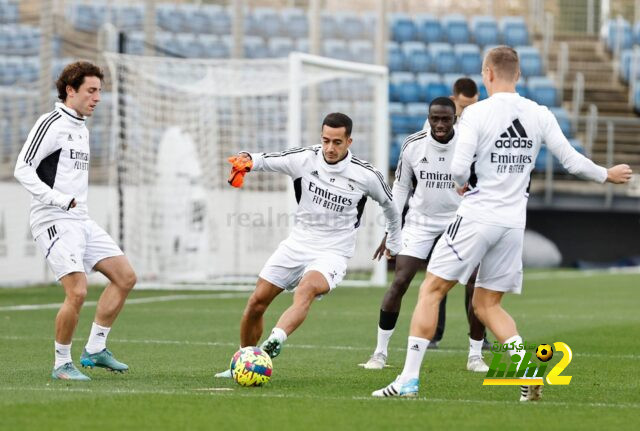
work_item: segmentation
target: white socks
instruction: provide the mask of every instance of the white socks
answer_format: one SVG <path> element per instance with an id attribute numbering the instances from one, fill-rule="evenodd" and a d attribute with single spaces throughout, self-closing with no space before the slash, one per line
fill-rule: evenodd
<path id="1" fill-rule="evenodd" d="M 278 340 L 282 344 L 287 339 L 287 335 L 283 329 L 276 327 L 274 327 L 271 332 L 270 336 L 267 338 L 274 338 Z"/>
<path id="2" fill-rule="evenodd" d="M 395 329 L 384 330 L 378 327 L 377 338 L 377 345 L 374 354 L 381 353 L 387 356 L 388 349 L 388 345 L 391 337 Z"/>
<path id="3" fill-rule="evenodd" d="M 106 348 L 106 340 L 108 335 L 111 328 L 101 326 L 94 322 L 92 326 L 89 338 L 85 347 L 86 353 L 93 354 L 99 352 Z"/>
<path id="4" fill-rule="evenodd" d="M 468 358 L 474 357 L 482 357 L 482 348 L 484 340 L 475 340 L 471 338 L 469 338 L 469 342 L 470 344 Z"/>
<path id="5" fill-rule="evenodd" d="M 54 341 L 55 351 L 55 356 L 54 369 L 56 369 L 63 365 L 67 363 L 72 362 L 71 353 L 71 343 L 67 345 L 60 344 Z"/>
<path id="6" fill-rule="evenodd" d="M 513 342 L 515 347 L 517 348 L 521 343 L 522 345 L 522 339 L 519 335 L 515 335 L 506 340 L 505 340 L 503 344 L 510 344 Z M 525 353 L 525 351 L 523 350 L 519 351 L 516 349 L 510 349 L 509 352 L 509 360 L 510 362 L 510 357 L 515 354 L 519 355 L 521 359 L 518 363 L 518 367 L 516 369 L 519 367 L 522 362 L 523 357 Z"/>
<path id="7" fill-rule="evenodd" d="M 424 355 L 431 340 L 417 337 L 409 336 L 408 339 L 407 354 L 404 367 L 399 379 L 399 383 L 405 384 L 410 380 L 419 377 L 420 368 L 423 360 Z"/>

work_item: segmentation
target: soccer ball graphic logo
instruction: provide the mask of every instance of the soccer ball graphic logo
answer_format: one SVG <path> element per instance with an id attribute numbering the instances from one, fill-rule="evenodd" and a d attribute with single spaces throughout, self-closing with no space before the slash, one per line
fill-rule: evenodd
<path id="1" fill-rule="evenodd" d="M 242 348 L 235 353 L 231 360 L 230 367 L 233 379 L 241 386 L 261 386 L 267 383 L 271 377 L 273 368 L 271 358 L 260 348 L 251 346 Z"/>
<path id="2" fill-rule="evenodd" d="M 545 362 L 549 361 L 552 357 L 553 355 L 553 351 L 551 346 L 547 344 L 542 344 L 537 347 L 536 352 L 536 356 L 540 361 Z"/>

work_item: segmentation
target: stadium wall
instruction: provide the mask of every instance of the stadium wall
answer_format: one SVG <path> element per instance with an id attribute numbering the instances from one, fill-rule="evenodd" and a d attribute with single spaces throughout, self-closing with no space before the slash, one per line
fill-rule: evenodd
<path id="1" fill-rule="evenodd" d="M 582 211 L 550 210 L 528 210 L 527 228 L 538 232 L 552 241 L 558 248 L 562 255 L 562 266 L 574 266 L 578 263 L 615 263 L 632 265 L 634 256 L 636 265 L 640 264 L 640 213 L 618 213 L 603 211 Z"/>

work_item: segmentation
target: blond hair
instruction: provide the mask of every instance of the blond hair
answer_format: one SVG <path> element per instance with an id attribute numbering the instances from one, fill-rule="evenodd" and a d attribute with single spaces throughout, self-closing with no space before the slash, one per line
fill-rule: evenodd
<path id="1" fill-rule="evenodd" d="M 491 66 L 497 78 L 507 81 L 514 82 L 518 79 L 520 71 L 519 60 L 517 52 L 512 47 L 503 45 L 492 49 L 485 55 L 485 67 Z"/>

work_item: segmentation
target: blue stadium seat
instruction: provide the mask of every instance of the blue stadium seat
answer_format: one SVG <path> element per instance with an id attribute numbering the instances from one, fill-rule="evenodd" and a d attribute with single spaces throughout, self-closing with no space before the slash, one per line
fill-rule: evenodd
<path id="1" fill-rule="evenodd" d="M 523 77 L 521 75 L 520 77 L 516 84 L 516 92 L 521 96 L 526 98 L 530 97 L 527 95 L 529 94 L 527 88 L 526 83 Z"/>
<path id="2" fill-rule="evenodd" d="M 208 6 L 212 8 L 210 14 L 210 28 L 209 32 L 218 35 L 223 36 L 230 35 L 232 31 L 231 16 L 227 9 L 222 7 L 218 7 Z"/>
<path id="3" fill-rule="evenodd" d="M 266 58 L 270 55 L 266 45 L 264 41 L 261 37 L 253 36 L 246 36 L 244 39 L 244 49 L 246 58 Z"/>
<path id="4" fill-rule="evenodd" d="M 360 17 L 364 24 L 364 31 L 363 38 L 368 39 L 373 41 L 375 38 L 378 20 L 378 17 L 376 12 L 367 11 L 360 15 Z"/>
<path id="5" fill-rule="evenodd" d="M 349 46 L 351 58 L 354 61 L 365 63 L 373 63 L 375 60 L 373 43 L 369 40 L 363 39 L 358 40 L 353 40 L 349 42 Z"/>
<path id="6" fill-rule="evenodd" d="M 437 97 L 450 95 L 451 90 L 443 81 L 441 75 L 434 73 L 422 73 L 417 75 L 417 81 L 420 91 L 420 100 L 427 104 Z"/>
<path id="7" fill-rule="evenodd" d="M 529 45 L 529 35 L 527 27 L 523 17 L 514 16 L 512 17 L 503 17 L 501 20 L 501 26 L 504 44 L 514 47 L 516 46 Z"/>
<path id="8" fill-rule="evenodd" d="M 257 8 L 252 11 L 253 23 L 255 27 L 251 33 L 252 34 L 266 38 L 276 37 L 281 34 L 282 25 L 281 16 L 276 10 L 268 8 Z"/>
<path id="9" fill-rule="evenodd" d="M 609 20 L 605 23 L 603 32 L 605 36 L 606 45 L 609 51 L 614 51 L 618 42 L 619 34 L 621 34 L 621 49 L 627 49 L 632 47 L 634 38 L 631 27 L 628 21 L 624 19 L 620 20 Z"/>
<path id="10" fill-rule="evenodd" d="M 106 8 L 104 5 L 96 4 L 75 4 L 72 10 L 72 21 L 75 28 L 79 30 L 90 32 L 96 32 L 104 23 L 106 19 Z"/>
<path id="11" fill-rule="evenodd" d="M 346 40 L 365 39 L 367 35 L 365 31 L 365 21 L 355 13 L 351 12 L 340 12 L 336 14 L 336 19 L 339 31 L 339 35 Z"/>
<path id="12" fill-rule="evenodd" d="M 391 15 L 391 38 L 392 40 L 400 43 L 410 41 L 417 40 L 417 29 L 415 23 L 408 17 L 403 15 L 397 14 L 399 15 Z"/>
<path id="13" fill-rule="evenodd" d="M 183 56 L 189 58 L 199 58 L 204 56 L 205 49 L 201 41 L 194 34 L 190 33 L 179 33 L 175 35 L 177 43 L 179 47 L 179 53 Z"/>
<path id="14" fill-rule="evenodd" d="M 441 42 L 443 40 L 444 34 L 440 21 L 432 15 L 428 14 L 424 14 L 416 16 L 418 39 L 425 43 Z"/>
<path id="15" fill-rule="evenodd" d="M 449 43 L 454 44 L 469 43 L 469 28 L 465 17 L 460 14 L 451 14 L 443 17 L 442 22 L 443 28 L 446 35 L 446 39 Z"/>
<path id="16" fill-rule="evenodd" d="M 397 42 L 389 41 L 387 44 L 387 61 L 390 72 L 399 72 L 405 70 L 405 58 L 404 54 L 401 49 L 400 46 Z"/>
<path id="17" fill-rule="evenodd" d="M 471 21 L 471 29 L 475 43 L 481 46 L 496 45 L 500 43 L 500 36 L 497 23 L 494 17 L 490 16 L 474 16 Z"/>
<path id="18" fill-rule="evenodd" d="M 131 32 L 126 35 L 125 53 L 129 54 L 138 55 L 143 55 L 145 50 L 144 37 L 144 32 Z"/>
<path id="19" fill-rule="evenodd" d="M 227 39 L 214 35 L 204 34 L 206 35 L 199 35 L 199 38 L 201 41 L 204 49 L 203 56 L 207 58 L 215 58 L 219 59 L 224 58 L 230 58 L 232 48 L 231 41 L 228 37 Z"/>
<path id="20" fill-rule="evenodd" d="M 0 24 L 15 23 L 19 23 L 20 18 L 18 3 L 13 1 L 9 2 L 4 1 L 0 1 Z"/>
<path id="21" fill-rule="evenodd" d="M 528 79 L 528 92 L 529 98 L 542 105 L 545 105 L 550 107 L 558 105 L 557 91 L 552 81 L 546 77 L 532 77 Z"/>
<path id="22" fill-rule="evenodd" d="M 291 52 L 295 50 L 294 43 L 292 39 L 285 37 L 275 37 L 268 40 L 267 45 L 269 52 L 269 56 L 275 58 L 287 57 Z"/>
<path id="23" fill-rule="evenodd" d="M 289 8 L 281 11 L 282 25 L 283 34 L 293 39 L 305 38 L 308 37 L 309 29 L 308 17 L 302 9 L 294 8 Z"/>
<path id="24" fill-rule="evenodd" d="M 410 128 L 409 133 L 414 133 L 422 130 L 427 117 L 428 112 L 428 105 L 423 103 L 410 103 L 406 105 L 406 111 L 408 119 L 408 127 Z"/>
<path id="25" fill-rule="evenodd" d="M 338 28 L 338 24 L 336 18 L 334 14 L 324 10 L 321 14 L 321 20 L 322 34 L 324 39 L 333 37 L 339 33 L 340 29 Z"/>
<path id="26" fill-rule="evenodd" d="M 156 21 L 161 29 L 175 33 L 180 32 L 188 28 L 186 12 L 183 8 L 175 5 L 163 3 L 165 4 L 159 4 L 156 8 Z"/>
<path id="27" fill-rule="evenodd" d="M 114 23 L 121 31 L 131 31 L 142 30 L 143 26 L 143 20 L 144 10 L 142 4 L 138 4 L 134 5 L 124 5 L 115 7 L 115 15 Z"/>
<path id="28" fill-rule="evenodd" d="M 520 46 L 516 48 L 520 61 L 520 66 L 522 74 L 524 78 L 539 76 L 543 75 L 542 60 L 537 48 L 530 46 Z"/>
<path id="29" fill-rule="evenodd" d="M 389 157 L 390 155 L 389 165 L 390 169 L 394 169 L 397 167 L 399 160 L 401 149 L 404 141 L 408 135 L 406 134 L 401 134 L 396 136 L 393 140 L 390 148 L 390 152 Z"/>
<path id="30" fill-rule="evenodd" d="M 394 135 L 405 133 L 408 133 L 409 129 L 409 120 L 405 111 L 405 105 L 401 103 L 391 102 L 389 105 L 391 132 Z"/>
<path id="31" fill-rule="evenodd" d="M 442 75 L 442 81 L 444 85 L 448 90 L 448 95 L 452 94 L 454 82 L 455 83 L 458 79 L 467 76 L 459 73 L 450 73 Z"/>
<path id="32" fill-rule="evenodd" d="M 301 52 L 308 53 L 310 52 L 310 48 L 308 39 L 304 38 L 302 39 L 297 39 L 295 42 L 295 47 L 296 51 Z"/>
<path id="33" fill-rule="evenodd" d="M 418 84 L 415 80 L 414 74 L 407 72 L 397 72 L 391 74 L 390 81 L 390 100 L 393 101 L 405 103 L 411 103 L 420 101 L 420 88 Z"/>
<path id="34" fill-rule="evenodd" d="M 459 72 L 458 61 L 450 43 L 433 43 L 428 46 L 428 50 L 430 54 L 433 67 L 433 70 L 439 73 L 452 73 Z"/>
<path id="35" fill-rule="evenodd" d="M 481 72 L 482 60 L 478 46 L 473 44 L 460 44 L 453 47 L 456 55 L 461 72 L 466 75 L 477 74 Z"/>
<path id="36" fill-rule="evenodd" d="M 415 41 L 410 41 L 402 44 L 401 48 L 406 62 L 406 66 L 407 70 L 416 73 L 421 73 L 428 72 L 431 68 L 431 58 L 424 43 Z"/>
<path id="37" fill-rule="evenodd" d="M 346 41 L 339 39 L 324 39 L 322 46 L 324 56 L 344 60 L 350 60 L 350 54 L 348 46 Z"/>
<path id="38" fill-rule="evenodd" d="M 573 133 L 571 123 L 568 112 L 564 108 L 560 107 L 549 107 L 550 111 L 554 114 L 562 131 L 565 136 L 569 139 L 573 138 Z"/>

